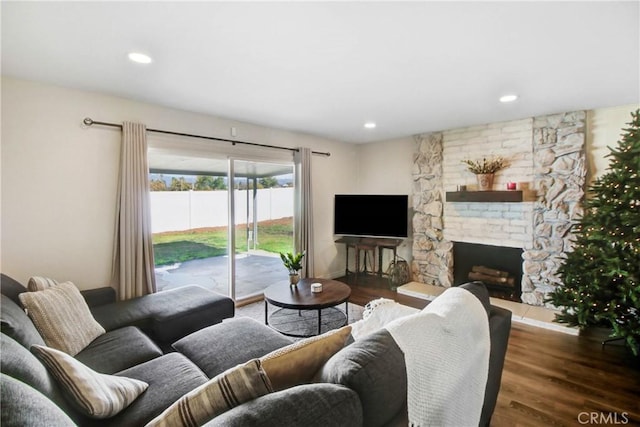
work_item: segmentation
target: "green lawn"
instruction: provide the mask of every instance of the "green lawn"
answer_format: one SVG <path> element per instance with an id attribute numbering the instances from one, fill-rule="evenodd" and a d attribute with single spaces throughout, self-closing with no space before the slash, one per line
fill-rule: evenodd
<path id="1" fill-rule="evenodd" d="M 227 251 L 227 227 L 216 227 L 173 232 L 157 233 L 153 235 L 155 265 L 159 266 L 192 260 L 226 255 Z M 289 252 L 293 250 L 293 236 L 292 217 L 258 223 L 258 249 L 270 252 Z M 246 251 L 246 228 L 243 224 L 236 228 L 236 246 L 237 252 Z"/>

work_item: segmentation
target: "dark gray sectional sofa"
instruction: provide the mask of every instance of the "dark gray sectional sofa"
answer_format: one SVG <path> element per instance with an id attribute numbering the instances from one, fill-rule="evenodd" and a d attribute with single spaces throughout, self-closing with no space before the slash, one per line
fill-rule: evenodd
<path id="1" fill-rule="evenodd" d="M 28 349 L 42 340 L 30 320 L 15 301 L 20 290 L 14 284 L 7 286 L 2 276 L 2 426 L 59 425 L 95 425 L 142 426 L 182 396 L 227 369 L 289 344 L 292 340 L 249 318 L 221 319 L 233 316 L 232 302 L 210 300 L 217 311 L 215 315 L 198 307 L 190 308 L 188 296 L 179 304 L 173 304 L 178 294 L 166 299 L 162 293 L 124 303 L 112 303 L 104 291 L 90 291 L 86 296 L 95 317 L 106 329 L 108 337 L 96 339 L 76 357 L 97 371 L 130 377 L 149 383 L 149 389 L 117 416 L 106 420 L 92 420 L 80 415 L 69 405 L 44 367 Z M 383 329 L 348 345 L 331 358 L 316 376 L 315 382 L 268 394 L 234 408 L 208 422 L 207 427 L 296 426 L 406 426 L 406 371 L 403 355 L 387 331 Z M 511 312 L 489 305 L 488 294 L 481 284 L 462 285 L 479 297 L 489 312 L 491 347 L 489 374 L 480 425 L 488 425 L 496 402 L 511 323 Z M 167 311 L 157 314 L 158 307 L 163 307 Z M 158 298 L 158 306 L 151 297 Z M 209 322 L 202 319 L 211 315 Z"/>
<path id="2" fill-rule="evenodd" d="M 122 375 L 148 382 L 149 388 L 135 402 L 115 417 L 105 420 L 88 419 L 76 411 L 64 398 L 61 391 L 44 367 L 28 349 L 35 344 L 44 345 L 44 342 L 33 324 L 20 305 L 18 294 L 27 290 L 20 283 L 3 274 L 1 278 L 2 300 L 0 310 L 2 325 L 1 343 L 2 401 L 2 425 L 81 425 L 130 426 L 143 425 L 185 394 L 210 379 L 183 354 L 172 351 L 171 343 L 191 333 L 234 316 L 235 306 L 231 299 L 196 286 L 191 286 L 121 302 L 115 302 L 115 292 L 110 288 L 101 288 L 83 293 L 94 316 L 107 332 L 96 339 L 74 357 L 100 373 Z M 48 424 L 41 421 L 56 414 L 70 416 L 61 423 Z M 25 407 L 25 400 L 17 397 L 27 395 L 42 403 L 33 407 Z"/>

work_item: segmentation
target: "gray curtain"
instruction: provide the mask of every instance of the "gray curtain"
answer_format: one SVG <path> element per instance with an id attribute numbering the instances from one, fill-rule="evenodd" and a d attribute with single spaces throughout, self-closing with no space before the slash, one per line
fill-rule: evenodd
<path id="1" fill-rule="evenodd" d="M 303 261 L 302 277 L 314 277 L 313 228 L 313 215 L 312 202 L 311 179 L 311 149 L 307 148 L 300 148 L 294 155 L 295 169 L 294 215 L 294 224 L 295 250 L 298 252 L 306 251 L 306 255 Z"/>
<path id="2" fill-rule="evenodd" d="M 156 292 L 155 282 L 154 259 L 151 230 L 149 186 L 147 152 L 146 125 L 124 121 L 123 125 L 118 192 L 116 206 L 116 226 L 113 259 L 113 279 L 120 300 L 125 300 Z"/>

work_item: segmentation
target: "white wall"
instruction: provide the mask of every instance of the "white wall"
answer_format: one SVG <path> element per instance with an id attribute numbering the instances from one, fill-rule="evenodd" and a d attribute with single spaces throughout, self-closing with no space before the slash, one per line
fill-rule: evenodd
<path id="1" fill-rule="evenodd" d="M 120 134 L 119 130 L 101 127 L 85 128 L 81 123 L 84 116 L 105 122 L 139 121 L 150 127 L 214 136 L 228 137 L 230 127 L 237 127 L 237 139 L 290 147 L 306 146 L 318 151 L 331 151 L 331 157 L 314 156 L 312 165 L 314 185 L 316 275 L 320 277 L 338 277 L 344 270 L 343 261 L 333 240 L 333 195 L 354 190 L 356 146 L 308 135 L 253 125 L 211 116 L 162 107 L 111 96 L 2 77 L 2 156 L 1 185 L 2 271 L 24 283 L 33 275 L 45 275 L 61 280 L 70 280 L 83 290 L 105 285 L 110 281 Z"/>
<path id="2" fill-rule="evenodd" d="M 592 183 L 593 179 L 605 173 L 610 159 L 604 157 L 609 153 L 607 146 L 611 147 L 615 147 L 623 132 L 622 129 L 628 127 L 627 123 L 631 121 L 631 113 L 640 107 L 640 105 L 627 105 L 623 106 L 593 110 L 589 111 L 587 117 L 587 135 L 586 139 L 587 151 L 587 183 Z"/>
<path id="3" fill-rule="evenodd" d="M 355 193 L 372 194 L 407 194 L 409 198 L 409 207 L 413 207 L 412 195 L 413 191 L 412 166 L 412 157 L 415 150 L 415 144 L 412 137 L 408 137 L 380 142 L 358 145 L 358 167 L 357 186 L 354 191 Z M 412 251 L 411 221 L 413 216 L 412 208 L 409 212 L 409 237 L 405 239 L 398 249 L 398 255 L 410 262 Z M 384 251 L 383 268 L 386 269 L 391 257 L 388 251 Z"/>
<path id="4" fill-rule="evenodd" d="M 86 115 L 99 115 L 110 110 L 117 111 L 118 105 L 114 98 L 101 98 L 91 94 L 3 79 L 2 84 L 2 246 L 2 272 L 24 283 L 31 275 L 45 275 L 61 280 L 73 280 L 80 288 L 90 288 L 109 283 L 110 278 L 119 139 L 116 132 L 108 131 L 97 132 L 83 130 L 80 123 Z"/>

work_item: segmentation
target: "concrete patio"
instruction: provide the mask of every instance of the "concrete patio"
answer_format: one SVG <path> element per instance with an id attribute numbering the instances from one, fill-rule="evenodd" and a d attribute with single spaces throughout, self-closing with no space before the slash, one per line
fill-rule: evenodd
<path id="1" fill-rule="evenodd" d="M 156 282 L 158 291 L 170 289 L 191 284 L 195 284 L 225 295 L 229 294 L 228 256 L 222 256 L 189 261 L 168 266 L 156 267 Z M 267 287 L 275 283 L 288 284 L 288 274 L 277 254 L 261 251 L 249 251 L 251 252 L 236 255 L 236 299 L 242 298 L 260 293 Z"/>

